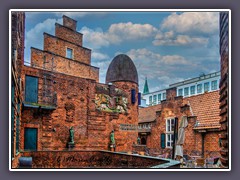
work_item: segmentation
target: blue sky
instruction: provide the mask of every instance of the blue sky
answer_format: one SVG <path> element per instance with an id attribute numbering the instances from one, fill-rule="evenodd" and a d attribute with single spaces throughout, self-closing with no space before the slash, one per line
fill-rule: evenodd
<path id="1" fill-rule="evenodd" d="M 142 92 L 145 78 L 147 77 L 150 91 L 154 91 L 166 88 L 170 84 L 198 76 L 203 73 L 208 73 L 215 72 L 220 70 L 219 44 L 219 12 L 162 12 L 158 11 L 152 12 L 109 12 L 26 12 L 25 53 L 25 61 L 30 62 L 30 47 L 43 49 L 43 31 L 54 35 L 56 21 L 62 25 L 62 15 L 68 16 L 78 21 L 77 27 L 77 31 L 83 33 L 83 46 L 92 49 L 92 65 L 100 68 L 100 82 L 104 83 L 107 69 L 111 61 L 117 54 L 122 53 L 127 54 L 133 61 L 138 71 L 139 79 L 139 88 Z"/>

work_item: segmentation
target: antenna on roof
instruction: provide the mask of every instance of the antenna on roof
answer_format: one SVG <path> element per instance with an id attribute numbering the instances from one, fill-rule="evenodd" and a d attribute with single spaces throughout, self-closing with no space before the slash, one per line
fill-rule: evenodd
<path id="1" fill-rule="evenodd" d="M 199 76 L 202 77 L 200 76 L 205 76 L 205 73 L 203 72 L 201 72 Z"/>

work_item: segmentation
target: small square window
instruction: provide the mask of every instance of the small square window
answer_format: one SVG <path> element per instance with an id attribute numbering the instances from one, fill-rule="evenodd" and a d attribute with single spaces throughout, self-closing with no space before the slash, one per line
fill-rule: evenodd
<path id="1" fill-rule="evenodd" d="M 72 59 L 73 59 L 73 50 L 69 48 L 67 48 L 66 53 L 66 57 Z"/>

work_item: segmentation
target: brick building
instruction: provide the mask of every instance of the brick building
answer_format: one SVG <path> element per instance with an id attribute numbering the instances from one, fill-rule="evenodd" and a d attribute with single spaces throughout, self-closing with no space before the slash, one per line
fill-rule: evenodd
<path id="1" fill-rule="evenodd" d="M 109 67 L 106 78 L 106 84 L 99 83 L 99 68 L 91 66 L 91 50 L 82 46 L 82 37 L 84 36 L 76 31 L 77 22 L 67 16 L 63 16 L 63 25 L 55 23 L 55 36 L 44 33 L 44 46 L 43 50 L 31 48 L 31 66 L 26 66 L 22 65 L 21 69 L 22 89 L 20 92 L 23 100 L 22 115 L 20 129 L 19 151 L 84 150 L 110 150 L 110 133 L 114 130 L 115 142 L 115 151 L 127 152 L 132 150 L 132 145 L 136 140 L 138 135 L 136 131 L 121 131 L 120 127 L 126 125 L 137 126 L 138 122 L 138 76 L 136 68 L 133 62 L 128 56 L 121 54 L 115 57 Z M 73 140 L 71 144 L 71 126 L 73 129 Z M 16 163 L 11 165 L 16 168 Z"/>
<path id="2" fill-rule="evenodd" d="M 229 133 L 228 129 L 229 125 L 229 106 L 228 108 L 229 102 L 229 96 L 228 98 L 229 90 L 229 39 L 228 41 L 229 35 L 229 16 L 228 12 L 221 12 L 220 15 L 220 47 L 221 67 L 221 79 L 219 87 L 220 87 L 220 109 L 221 109 L 220 113 L 221 119 L 220 118 L 221 129 L 220 127 L 221 133 L 220 137 L 221 145 L 221 152 L 220 150 L 221 156 L 221 166 L 226 169 L 229 165 Z"/>
<path id="3" fill-rule="evenodd" d="M 176 96 L 176 88 L 171 88 L 166 90 L 166 99 L 157 105 L 139 109 L 139 135 L 141 139 L 141 144 L 145 144 L 148 149 L 154 153 L 159 154 L 165 153 L 169 151 L 171 156 L 174 140 L 173 141 L 174 132 L 175 118 L 178 118 L 177 126 L 179 127 L 183 116 L 187 117 L 187 126 L 185 129 L 185 140 L 183 146 L 183 150 L 185 154 L 196 154 L 205 156 L 205 157 L 211 153 L 215 155 L 219 156 L 219 150 L 220 150 L 218 138 L 219 136 L 219 130 L 220 126 L 219 121 L 220 118 L 219 113 L 219 91 L 207 92 L 206 93 L 184 98 L 181 96 Z"/>
<path id="4" fill-rule="evenodd" d="M 12 12 L 11 17 L 12 15 L 11 23 L 12 27 L 11 32 L 11 47 L 12 45 L 11 54 L 11 65 L 12 63 L 11 70 L 11 116 L 11 156 L 14 166 L 16 166 L 19 157 L 21 156 L 19 147 L 20 137 L 20 126 L 21 118 L 22 98 L 21 94 L 22 86 L 21 73 L 24 56 L 24 51 L 25 27 L 25 13 L 21 12 Z"/>

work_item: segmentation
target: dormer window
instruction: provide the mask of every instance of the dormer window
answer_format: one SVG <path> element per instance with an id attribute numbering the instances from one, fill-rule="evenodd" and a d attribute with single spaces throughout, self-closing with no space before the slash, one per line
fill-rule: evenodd
<path id="1" fill-rule="evenodd" d="M 69 48 L 67 48 L 66 51 L 66 57 L 70 59 L 73 59 L 73 50 Z"/>

